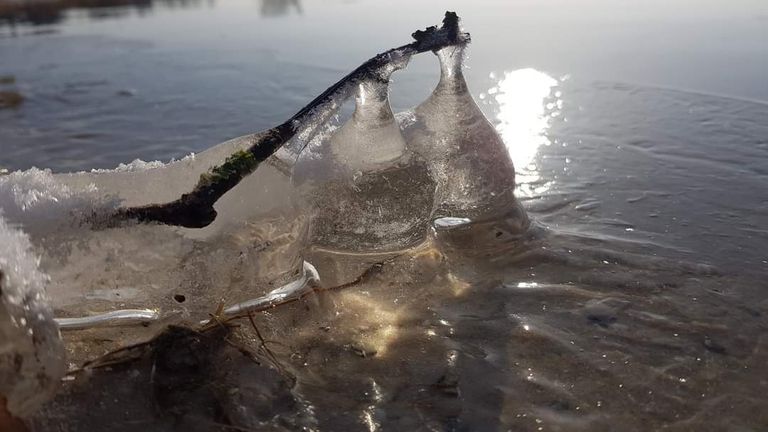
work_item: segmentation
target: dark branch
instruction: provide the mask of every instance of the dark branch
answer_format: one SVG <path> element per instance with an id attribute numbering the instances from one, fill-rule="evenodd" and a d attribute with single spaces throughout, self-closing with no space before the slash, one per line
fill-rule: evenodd
<path id="1" fill-rule="evenodd" d="M 469 34 L 460 32 L 458 15 L 453 12 L 446 12 L 442 26 L 416 31 L 412 36 L 416 42 L 389 50 L 370 59 L 330 87 L 284 123 L 267 131 L 246 150 L 236 152 L 228 157 L 224 163 L 211 169 L 208 173 L 202 175 L 194 189 L 174 201 L 168 203 L 118 209 L 111 217 L 110 225 L 121 220 L 136 220 L 140 222 L 154 222 L 191 228 L 202 228 L 213 222 L 217 214 L 214 208 L 216 201 L 239 183 L 243 179 L 255 171 L 258 166 L 298 133 L 316 113 L 333 112 L 341 102 L 348 97 L 354 84 L 365 79 L 378 79 L 388 75 L 387 68 L 400 68 L 413 55 L 428 51 L 435 51 L 447 46 L 469 43 Z"/>

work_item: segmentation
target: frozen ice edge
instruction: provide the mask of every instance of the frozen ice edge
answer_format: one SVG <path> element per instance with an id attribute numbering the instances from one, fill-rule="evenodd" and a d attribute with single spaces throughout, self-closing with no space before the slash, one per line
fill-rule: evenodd
<path id="1" fill-rule="evenodd" d="M 172 159 L 166 163 L 158 160 L 152 161 L 144 161 L 138 158 L 129 163 L 121 163 L 116 167 L 112 169 L 92 169 L 88 172 L 96 174 L 123 172 L 140 172 L 152 169 L 161 168 L 169 164 L 176 162 L 187 162 L 195 160 L 196 154 L 193 152 L 188 155 L 180 159 Z"/>

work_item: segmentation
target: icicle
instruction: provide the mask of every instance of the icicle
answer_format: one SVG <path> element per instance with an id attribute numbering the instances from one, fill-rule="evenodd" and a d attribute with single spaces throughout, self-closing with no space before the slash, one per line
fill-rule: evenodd
<path id="1" fill-rule="evenodd" d="M 468 249 L 499 238 L 507 239 L 524 233 L 529 224 L 526 214 L 514 196 L 515 178 L 514 168 L 505 146 L 499 135 L 476 104 L 468 90 L 462 71 L 465 44 L 443 48 L 437 52 L 441 67 L 441 78 L 430 97 L 414 109 L 414 120 L 404 131 L 409 147 L 426 159 L 437 185 L 433 217 L 438 238 L 446 241 L 460 230 L 462 241 L 472 239 L 472 245 L 463 245 Z M 484 230 L 472 230 L 472 235 L 467 235 L 468 225 L 484 224 Z M 458 219 L 465 220 L 464 224 L 455 224 Z M 442 223 L 447 220 L 452 223 Z"/>

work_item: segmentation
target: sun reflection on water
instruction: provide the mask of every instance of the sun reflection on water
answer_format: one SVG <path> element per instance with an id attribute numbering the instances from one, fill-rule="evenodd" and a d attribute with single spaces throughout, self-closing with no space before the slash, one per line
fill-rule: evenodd
<path id="1" fill-rule="evenodd" d="M 496 126 L 506 145 L 517 172 L 517 181 L 520 194 L 524 196 L 539 194 L 549 189 L 549 182 L 540 182 L 535 157 L 541 145 L 551 145 L 546 133 L 552 118 L 558 116 L 562 102 L 559 97 L 559 92 L 552 92 L 558 86 L 558 81 L 546 73 L 529 68 L 504 72 L 500 78 L 493 72 L 490 77 L 499 82 L 487 91 L 487 95 L 493 98 L 497 105 Z"/>

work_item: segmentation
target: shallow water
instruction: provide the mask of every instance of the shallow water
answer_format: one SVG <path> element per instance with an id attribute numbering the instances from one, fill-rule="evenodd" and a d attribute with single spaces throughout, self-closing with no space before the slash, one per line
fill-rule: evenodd
<path id="1" fill-rule="evenodd" d="M 599 2 L 489 3 L 466 10 L 456 7 L 473 36 L 468 73 L 475 96 L 506 142 L 517 168 L 518 195 L 536 224 L 529 239 L 465 258 L 425 246 L 386 263 L 374 277 L 347 289 L 322 293 L 258 316 L 256 322 L 280 363 L 296 380 L 287 397 L 279 376 L 243 366 L 239 377 L 209 375 L 229 386 L 258 381 L 269 395 L 240 400 L 227 393 L 215 397 L 221 412 L 201 412 L 196 427 L 209 431 L 224 418 L 242 427 L 279 429 L 376 430 L 761 430 L 768 424 L 766 389 L 768 306 L 764 276 L 768 270 L 768 103 L 765 5 L 757 2 L 732 2 L 728 9 L 713 2 L 637 6 Z M 363 3 L 264 2 L 191 3 L 187 9 L 157 2 L 149 9 L 120 8 L 98 20 L 71 9 L 60 22 L 42 27 L 19 25 L 14 31 L 21 36 L 0 38 L 1 74 L 13 74 L 26 101 L 15 110 L 0 110 L 0 167 L 26 169 L 33 165 L 61 170 L 107 167 L 133 159 L 178 158 L 230 137 L 259 130 L 282 121 L 337 78 L 373 53 L 406 41 L 408 33 L 435 21 L 447 6 L 424 3 L 395 20 L 396 7 Z M 114 377 L 140 383 L 144 374 L 116 370 L 104 380 L 72 385 L 34 421 L 38 430 L 76 430 L 121 418 L 126 429 L 153 423 L 160 430 L 173 430 L 136 386 L 117 395 L 109 384 Z M 424 55 L 395 78 L 392 100 L 396 112 L 423 101 L 437 78 L 437 62 Z M 123 334 L 103 330 L 67 336 L 72 361 L 100 354 Z M 91 393 L 104 402 L 83 418 L 77 392 Z M 77 338 L 102 340 L 102 345 L 84 354 Z M 338 15 L 365 12 L 380 19 L 342 21 Z M 259 341 L 247 332 L 240 342 L 258 348 Z M 366 27 L 371 37 L 349 38 Z M 30 34 L 42 28 L 55 33 Z"/>

